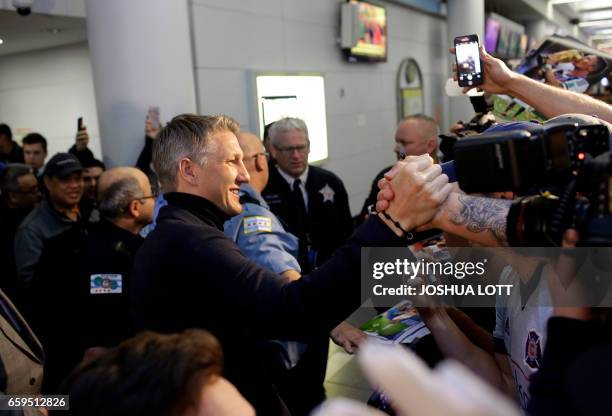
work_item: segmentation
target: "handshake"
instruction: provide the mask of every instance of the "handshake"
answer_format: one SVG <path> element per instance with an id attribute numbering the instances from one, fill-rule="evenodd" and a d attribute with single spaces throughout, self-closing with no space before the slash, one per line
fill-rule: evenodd
<path id="1" fill-rule="evenodd" d="M 452 186 L 449 182 L 447 175 L 443 174 L 440 165 L 434 164 L 432 159 L 428 154 L 419 156 L 409 156 L 398 162 L 393 167 L 378 184 L 380 190 L 377 199 L 376 210 L 381 219 L 397 234 L 401 236 L 413 231 L 439 227 L 438 223 L 447 201 L 452 191 Z"/>
<path id="2" fill-rule="evenodd" d="M 498 246 L 507 244 L 507 216 L 513 201 L 466 195 L 456 185 L 450 184 L 447 175 L 442 173 L 440 165 L 434 164 L 429 154 L 419 156 L 409 156 L 395 165 L 378 184 L 380 190 L 377 197 L 376 210 L 380 219 L 384 222 L 399 236 L 408 236 L 413 231 L 422 231 L 434 228 L 440 229 L 445 232 L 485 246 Z"/>

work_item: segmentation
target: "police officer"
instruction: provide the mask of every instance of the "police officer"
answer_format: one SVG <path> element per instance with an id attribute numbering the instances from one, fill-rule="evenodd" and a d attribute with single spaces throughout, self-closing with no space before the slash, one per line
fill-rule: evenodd
<path id="1" fill-rule="evenodd" d="M 298 259 L 303 271 L 307 272 L 319 266 L 332 256 L 333 252 L 349 237 L 353 230 L 352 219 L 348 202 L 348 196 L 342 181 L 334 173 L 318 167 L 308 165 L 308 157 L 310 146 L 307 127 L 303 120 L 296 118 L 284 118 L 274 123 L 269 129 L 270 151 L 277 164 L 270 171 L 270 181 L 262 193 L 273 212 L 287 224 L 288 230 L 299 238 L 300 248 Z"/>

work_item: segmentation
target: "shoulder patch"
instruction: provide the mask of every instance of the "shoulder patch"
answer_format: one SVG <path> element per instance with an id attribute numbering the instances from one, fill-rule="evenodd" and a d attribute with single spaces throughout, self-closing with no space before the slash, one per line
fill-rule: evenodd
<path id="1" fill-rule="evenodd" d="M 122 274 L 94 274 L 90 276 L 90 294 L 122 294 Z"/>
<path id="2" fill-rule="evenodd" d="M 243 222 L 244 234 L 246 235 L 254 233 L 265 232 L 272 232 L 272 220 L 270 217 L 262 216 L 251 216 L 243 218 Z"/>

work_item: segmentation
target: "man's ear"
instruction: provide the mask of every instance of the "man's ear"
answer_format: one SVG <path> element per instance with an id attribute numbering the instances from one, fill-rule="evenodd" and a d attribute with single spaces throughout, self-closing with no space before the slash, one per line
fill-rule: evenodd
<path id="1" fill-rule="evenodd" d="M 129 204 L 127 208 L 127 213 L 131 216 L 135 218 L 137 218 L 140 214 L 140 212 L 141 204 L 139 200 L 134 200 L 129 203 Z"/>
<path id="2" fill-rule="evenodd" d="M 267 164 L 267 162 L 266 158 L 263 158 L 258 156 L 256 157 L 255 158 L 255 167 L 257 172 L 261 172 L 265 168 L 263 164 Z"/>
<path id="3" fill-rule="evenodd" d="M 427 143 L 427 153 L 429 154 L 433 153 L 436 149 L 437 145 L 437 140 L 433 139 L 429 139 Z"/>
<path id="4" fill-rule="evenodd" d="M 182 179 L 191 185 L 196 185 L 199 179 L 197 173 L 195 169 L 195 164 L 190 158 L 184 158 L 179 161 L 179 165 L 178 174 Z"/>

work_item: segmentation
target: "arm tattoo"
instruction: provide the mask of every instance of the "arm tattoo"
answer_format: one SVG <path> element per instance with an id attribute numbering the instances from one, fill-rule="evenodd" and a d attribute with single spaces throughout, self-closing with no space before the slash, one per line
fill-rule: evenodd
<path id="1" fill-rule="evenodd" d="M 460 206 L 459 212 L 453 212 L 450 220 L 455 225 L 466 226 L 469 231 L 476 233 L 487 231 L 491 232 L 498 241 L 503 242 L 507 242 L 506 223 L 506 216 L 513 201 L 461 195 L 458 198 Z"/>

